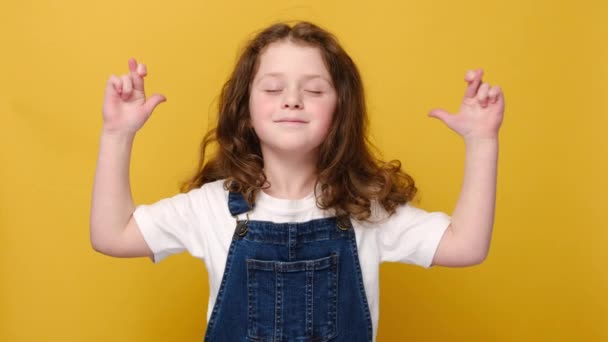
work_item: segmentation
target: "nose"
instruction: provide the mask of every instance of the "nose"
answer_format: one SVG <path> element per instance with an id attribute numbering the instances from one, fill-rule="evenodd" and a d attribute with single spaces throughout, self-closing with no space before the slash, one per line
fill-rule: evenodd
<path id="1" fill-rule="evenodd" d="M 303 108 L 303 104 L 300 97 L 298 92 L 295 90 L 291 90 L 293 91 L 286 91 L 283 100 L 282 98 L 282 103 L 281 108 L 284 109 L 301 109 Z"/>

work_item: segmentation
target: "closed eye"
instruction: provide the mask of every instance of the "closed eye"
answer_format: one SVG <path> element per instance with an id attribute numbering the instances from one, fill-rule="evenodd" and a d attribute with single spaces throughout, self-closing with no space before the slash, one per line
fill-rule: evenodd
<path id="1" fill-rule="evenodd" d="M 271 93 L 277 93 L 281 91 L 281 89 L 268 89 L 263 91 L 266 91 L 264 92 Z"/>
<path id="2" fill-rule="evenodd" d="M 321 91 L 307 90 L 306 90 L 307 92 L 318 95 L 322 94 L 322 93 Z"/>

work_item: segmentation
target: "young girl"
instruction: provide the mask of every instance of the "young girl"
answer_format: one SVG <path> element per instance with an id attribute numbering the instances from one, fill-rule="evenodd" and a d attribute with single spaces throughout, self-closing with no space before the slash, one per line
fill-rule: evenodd
<path id="1" fill-rule="evenodd" d="M 169 255 L 185 251 L 206 262 L 210 286 L 206 341 L 375 341 L 379 312 L 378 291 L 379 263 L 389 261 L 421 265 L 466 266 L 481 263 L 488 253 L 494 216 L 498 137 L 504 106 L 501 89 L 482 82 L 482 70 L 469 71 L 465 77 L 467 85 L 462 105 L 455 116 L 437 108 L 428 114 L 439 119 L 463 138 L 466 146 L 466 163 L 463 187 L 452 217 L 440 212 L 426 212 L 409 204 L 416 192 L 413 179 L 401 170 L 399 161 L 386 163 L 373 157 L 367 137 L 367 117 L 362 83 L 355 64 L 330 33 L 305 21 L 293 27 L 280 23 L 263 30 L 247 45 L 220 96 L 218 125 L 203 140 L 198 171 L 184 186 L 182 193 L 154 204 L 135 207 L 130 192 L 128 172 L 133 138 L 158 104 L 166 100 L 162 95 L 145 96 L 143 79 L 147 74 L 145 65 L 129 60 L 129 74 L 109 78 L 103 106 L 104 120 L 91 209 L 91 240 L 94 250 L 116 257 L 150 256 L 155 264 Z M 205 163 L 205 152 L 212 141 L 219 145 L 214 157 Z"/>

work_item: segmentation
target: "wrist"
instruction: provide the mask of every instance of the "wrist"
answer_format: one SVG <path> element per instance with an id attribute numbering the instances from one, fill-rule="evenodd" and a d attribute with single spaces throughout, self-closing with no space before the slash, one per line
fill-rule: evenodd
<path id="1" fill-rule="evenodd" d="M 463 137 L 465 145 L 467 146 L 474 145 L 478 145 L 489 144 L 493 145 L 498 143 L 498 136 L 497 134 L 495 135 L 473 136 L 465 136 Z"/>
<path id="2" fill-rule="evenodd" d="M 136 133 L 137 132 L 132 132 L 123 130 L 119 130 L 105 125 L 102 127 L 102 131 L 101 133 L 102 137 L 104 137 L 115 140 L 133 140 Z"/>
<path id="3" fill-rule="evenodd" d="M 497 137 L 477 137 L 465 139 L 465 149 L 467 156 L 475 156 L 476 159 L 482 155 L 488 157 L 495 158 L 498 153 L 499 146 Z"/>
<path id="4" fill-rule="evenodd" d="M 134 141 L 135 133 L 118 131 L 102 129 L 101 137 L 100 139 L 102 144 L 108 146 L 117 146 L 115 147 L 124 146 L 131 146 Z"/>

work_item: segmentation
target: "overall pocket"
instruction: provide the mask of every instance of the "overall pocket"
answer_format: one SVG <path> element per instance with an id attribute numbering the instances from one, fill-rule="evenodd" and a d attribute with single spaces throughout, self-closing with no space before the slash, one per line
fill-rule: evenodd
<path id="1" fill-rule="evenodd" d="M 254 341 L 272 341 L 274 337 L 281 337 L 281 340 L 294 340 L 322 342 L 335 337 L 337 330 L 338 267 L 339 256 L 336 252 L 329 256 L 319 259 L 288 262 L 247 259 L 248 321 L 248 337 Z"/>

